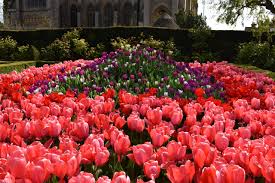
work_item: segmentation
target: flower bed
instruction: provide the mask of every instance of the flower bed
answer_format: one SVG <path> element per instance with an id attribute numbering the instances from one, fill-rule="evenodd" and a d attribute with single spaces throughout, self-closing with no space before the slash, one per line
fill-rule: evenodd
<path id="1" fill-rule="evenodd" d="M 262 181 L 275 182 L 275 81 L 261 74 L 245 71 L 224 62 L 200 64 L 195 62 L 190 64 L 178 63 L 165 56 L 160 52 L 150 49 L 127 52 L 120 50 L 109 54 L 105 53 L 102 57 L 91 61 L 80 60 L 67 62 L 39 68 L 32 67 L 21 72 L 0 75 L 0 180 L 7 182 L 71 182 L 95 182 L 99 183 L 134 182 L 170 182 L 174 183 L 195 182 L 235 182 L 255 182 Z"/>

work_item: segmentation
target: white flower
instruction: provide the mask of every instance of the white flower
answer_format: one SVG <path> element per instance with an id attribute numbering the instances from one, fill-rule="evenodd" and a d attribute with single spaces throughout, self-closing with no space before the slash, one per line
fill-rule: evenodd
<path id="1" fill-rule="evenodd" d="M 211 88 L 211 85 L 206 85 L 207 88 Z"/>
<path id="2" fill-rule="evenodd" d="M 164 92 L 164 96 L 168 96 L 168 92 Z"/>
<path id="3" fill-rule="evenodd" d="M 155 85 L 158 85 L 160 83 L 157 81 L 155 81 Z"/>
<path id="4" fill-rule="evenodd" d="M 179 94 L 182 94 L 183 92 L 183 90 L 178 90 Z"/>

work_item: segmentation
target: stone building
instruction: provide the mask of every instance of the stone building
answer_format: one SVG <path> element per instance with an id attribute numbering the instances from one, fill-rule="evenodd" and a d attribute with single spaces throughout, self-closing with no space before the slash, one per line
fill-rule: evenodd
<path id="1" fill-rule="evenodd" d="M 7 12 L 4 15 L 5 25 L 10 28 L 15 29 L 55 28 L 72 27 L 99 27 L 120 26 L 118 25 L 126 26 L 137 25 L 137 21 L 139 21 L 138 25 L 143 26 L 152 26 L 160 16 L 160 12 L 165 12 L 172 17 L 177 13 L 179 9 L 183 9 L 197 13 L 197 0 L 9 0 Z M 140 1 L 140 8 L 138 8 L 138 1 Z M 136 17 L 139 13 L 139 18 Z"/>

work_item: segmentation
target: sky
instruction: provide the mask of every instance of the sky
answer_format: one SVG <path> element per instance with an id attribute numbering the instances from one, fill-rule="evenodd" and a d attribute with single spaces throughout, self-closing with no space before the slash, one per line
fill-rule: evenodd
<path id="1" fill-rule="evenodd" d="M 213 4 L 219 0 L 205 0 L 205 5 L 203 8 L 202 1 L 204 0 L 198 0 L 198 6 L 199 4 L 198 10 L 198 14 L 202 14 L 204 11 L 204 14 L 207 18 L 207 23 L 212 29 L 217 30 L 244 30 L 245 27 L 250 27 L 252 22 L 253 22 L 253 19 L 245 16 L 244 21 L 241 20 L 237 22 L 238 23 L 234 26 L 231 26 L 227 25 L 224 23 L 220 23 L 216 21 L 217 18 L 219 14 L 214 7 L 214 5 Z M 3 17 L 2 8 L 0 8 L 0 21 L 3 22 Z M 4 0 L 0 0 L 0 7 L 2 7 L 3 1 Z"/>

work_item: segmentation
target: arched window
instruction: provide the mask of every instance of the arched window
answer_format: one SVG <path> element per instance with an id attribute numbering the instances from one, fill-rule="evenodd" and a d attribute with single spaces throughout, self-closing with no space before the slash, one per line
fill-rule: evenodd
<path id="1" fill-rule="evenodd" d="M 88 23 L 88 27 L 95 27 L 95 18 L 96 20 L 95 13 L 95 6 L 94 8 L 93 4 L 90 4 L 88 7 L 87 11 Z"/>
<path id="2" fill-rule="evenodd" d="M 123 25 L 127 25 L 127 26 L 131 25 L 132 20 L 132 16 L 134 12 L 133 11 L 132 5 L 128 2 L 126 2 L 123 7 L 123 17 L 122 15 L 123 23 L 122 21 Z"/>
<path id="3" fill-rule="evenodd" d="M 109 3 L 105 5 L 104 9 L 104 13 L 103 20 L 104 26 L 113 26 L 113 17 L 114 13 L 113 12 L 113 8 L 111 3 Z"/>
<path id="4" fill-rule="evenodd" d="M 65 27 L 65 9 L 63 5 L 60 5 L 59 10 L 59 26 L 62 27 L 60 28 Z"/>
<path id="5" fill-rule="evenodd" d="M 77 9 L 76 5 L 72 5 L 71 8 L 71 27 L 77 27 Z"/>

